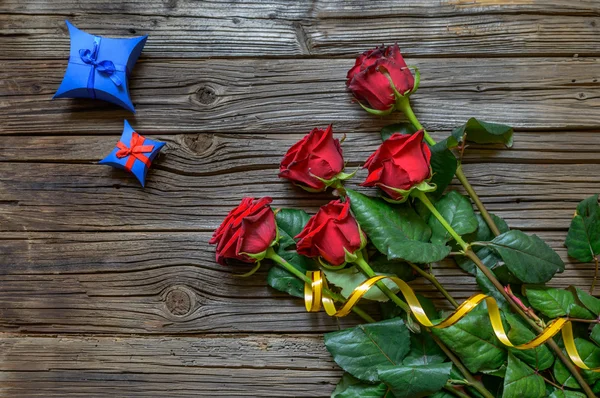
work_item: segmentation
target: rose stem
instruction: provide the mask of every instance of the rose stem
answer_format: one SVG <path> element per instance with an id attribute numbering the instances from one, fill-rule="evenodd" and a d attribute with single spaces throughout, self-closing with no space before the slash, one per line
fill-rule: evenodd
<path id="1" fill-rule="evenodd" d="M 465 256 L 471 259 L 503 296 L 509 304 L 513 310 L 529 323 L 529 325 L 539 333 L 544 329 L 536 324 L 514 301 L 506 292 L 501 284 L 490 269 L 484 265 L 477 255 L 473 252 L 471 248 L 454 230 L 437 210 L 428 198 L 425 193 L 418 191 L 413 191 L 413 195 L 422 201 L 425 205 L 444 227 L 462 248 Z M 586 393 L 588 397 L 593 398 L 595 395 L 575 366 L 564 354 L 560 348 L 553 339 L 547 339 L 546 344 L 553 349 L 559 359 L 563 362 Z"/>
<path id="2" fill-rule="evenodd" d="M 500 232 L 493 219 L 468 181 L 462 170 L 462 166 L 459 165 L 455 173 L 456 177 L 461 183 L 470 197 L 473 201 L 484 219 L 495 236 L 500 235 Z M 432 146 L 436 144 L 436 142 L 427 132 L 418 120 L 411 107 L 408 97 L 403 97 L 397 102 L 397 106 L 405 115 L 412 124 L 419 130 L 423 130 L 425 141 Z"/>
<path id="3" fill-rule="evenodd" d="M 443 388 L 451 394 L 456 396 L 460 398 L 470 398 L 469 396 L 456 389 L 456 386 L 452 385 L 454 384 L 447 383 Z"/>
<path id="4" fill-rule="evenodd" d="M 409 262 L 408 263 L 415 271 L 426 279 L 430 281 L 443 296 L 456 308 L 459 306 L 455 299 L 450 295 L 433 274 L 427 272 L 419 267 L 419 266 Z"/>
<path id="5" fill-rule="evenodd" d="M 434 340 L 454 364 L 458 368 L 470 385 L 486 398 L 491 398 L 495 397 L 483 386 L 483 384 L 477 381 L 468 370 L 452 352 L 445 346 L 443 342 L 436 337 L 428 328 L 427 330 Z M 376 286 L 400 308 L 406 312 L 409 317 L 411 311 L 408 305 L 389 289 L 382 281 L 376 283 Z M 365 260 L 361 251 L 354 253 L 358 258 L 353 262 L 370 278 L 376 276 L 376 274 Z"/>
<path id="6" fill-rule="evenodd" d="M 379 281 L 380 282 L 376 282 L 376 286 L 387 296 L 400 308 L 408 314 L 410 314 L 411 310 L 407 303 L 402 300 L 387 287 L 383 282 Z M 369 265 L 364 259 L 362 252 L 360 250 L 354 253 L 358 258 L 353 262 L 358 265 L 361 270 L 370 278 L 371 278 L 377 275 L 375 273 Z"/>
<path id="7" fill-rule="evenodd" d="M 312 284 L 312 280 L 305 275 L 280 256 L 271 248 L 269 248 L 266 254 L 265 258 L 269 258 L 301 280 L 305 283 Z M 353 306 L 352 311 L 354 312 L 364 320 L 369 323 L 377 322 L 373 318 L 357 306 Z M 333 299 L 338 302 L 345 302 L 346 300 L 343 296 L 335 293 L 323 288 L 323 292 Z"/>

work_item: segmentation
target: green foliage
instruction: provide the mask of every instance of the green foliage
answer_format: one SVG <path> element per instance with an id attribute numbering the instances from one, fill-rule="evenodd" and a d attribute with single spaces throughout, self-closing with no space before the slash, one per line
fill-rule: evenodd
<path id="1" fill-rule="evenodd" d="M 575 345 L 580 356 L 587 365 L 592 368 L 596 367 L 600 367 L 600 347 L 589 341 L 581 338 L 575 338 Z M 561 361 L 556 361 L 553 369 L 555 377 L 558 383 L 570 388 L 580 388 L 578 383 Z M 588 370 L 581 370 L 581 373 L 585 381 L 592 385 L 600 380 L 600 373 L 593 372 Z"/>
<path id="2" fill-rule="evenodd" d="M 546 345 L 542 345 L 533 349 L 525 350 L 520 350 L 513 348 L 508 348 L 509 351 L 519 359 L 538 370 L 544 370 L 550 368 L 554 362 L 554 355 Z M 518 317 L 508 312 L 504 313 L 504 318 L 510 329 L 507 334 L 508 338 L 516 345 L 526 343 L 532 340 L 537 334 L 530 330 L 528 326 Z"/>
<path id="3" fill-rule="evenodd" d="M 575 215 L 571 222 L 565 243 L 568 249 L 568 255 L 582 262 L 591 262 L 600 252 L 600 206 L 598 203 L 598 193 L 580 202 Z"/>
<path id="4" fill-rule="evenodd" d="M 535 235 L 529 235 L 517 230 L 511 230 L 498 236 L 491 241 L 488 246 L 497 254 L 501 257 L 512 274 L 521 281 L 525 283 L 544 283 L 548 281 L 553 277 L 555 273 L 564 271 L 564 264 L 559 255 L 550 248 L 545 242 Z"/>
<path id="5" fill-rule="evenodd" d="M 381 314 L 384 319 L 388 319 L 400 316 L 405 317 L 407 314 L 394 303 L 390 301 L 380 303 Z M 416 292 L 416 296 L 425 312 L 426 315 L 431 319 L 438 319 L 439 315 L 432 301 L 425 297 L 417 293 Z"/>
<path id="6" fill-rule="evenodd" d="M 337 270 L 325 270 L 325 274 L 329 283 L 341 288 L 341 294 L 345 297 L 349 297 L 353 290 L 369 278 L 365 275 L 355 266 L 352 266 Z M 383 302 L 390 300 L 378 287 L 374 286 L 362 297 L 365 299 Z M 381 281 L 396 294 L 399 290 L 398 286 L 392 281 L 388 279 Z M 379 275 L 392 275 L 390 274 L 386 274 L 376 273 Z"/>
<path id="7" fill-rule="evenodd" d="M 443 363 L 423 365 L 399 366 L 389 366 L 379 369 L 379 376 L 380 380 L 390 387 L 393 393 L 396 398 L 418 398 L 427 396 L 442 389 L 448 380 L 452 366 L 451 362 Z"/>
<path id="8" fill-rule="evenodd" d="M 504 391 L 502 397 L 505 398 L 521 398 L 525 396 L 528 398 L 544 398 L 546 395 L 546 390 L 544 380 L 540 375 L 527 365 L 509 353 L 508 358 L 508 362 L 506 374 L 504 381 Z"/>
<path id="9" fill-rule="evenodd" d="M 475 118 L 470 118 L 465 124 L 453 130 L 452 135 L 459 142 L 463 140 L 463 136 L 466 134 L 466 141 L 474 142 L 480 144 L 501 143 L 510 148 L 513 144 L 513 128 L 509 126 L 501 124 L 485 122 L 479 120 Z"/>
<path id="10" fill-rule="evenodd" d="M 276 221 L 278 226 L 280 239 L 277 254 L 303 273 L 314 267 L 313 261 L 299 254 L 294 250 L 295 242 L 293 237 L 300 233 L 308 221 L 310 217 L 307 213 L 302 210 L 290 209 L 282 209 L 276 213 Z M 304 297 L 304 283 L 286 270 L 278 266 L 273 266 L 269 271 L 267 277 L 267 284 L 272 287 L 278 290 L 300 298 Z"/>
<path id="11" fill-rule="evenodd" d="M 568 289 L 574 296 L 579 304 L 585 307 L 597 317 L 600 316 L 600 299 L 599 299 L 580 289 L 571 285 Z"/>
<path id="12" fill-rule="evenodd" d="M 586 395 L 580 392 L 568 390 L 563 390 L 555 389 L 549 397 L 550 398 L 586 398 Z"/>
<path id="13" fill-rule="evenodd" d="M 464 239 L 468 242 L 488 242 L 494 239 L 494 235 L 483 218 L 480 214 L 476 214 L 478 225 L 477 229 L 474 233 L 464 236 Z M 474 246 L 473 249 L 483 263 L 489 268 L 494 269 L 501 259 L 493 250 L 487 247 Z M 474 274 L 477 267 L 473 261 L 466 257 L 459 257 L 455 258 L 457 263 L 464 271 Z M 509 231 L 509 227 L 504 220 L 494 214 L 490 214 L 501 233 Z"/>
<path id="14" fill-rule="evenodd" d="M 409 366 L 420 365 L 438 364 L 446 361 L 447 357 L 429 333 L 423 333 L 419 334 L 411 334 L 410 338 L 411 344 L 411 348 L 408 354 L 403 361 L 403 365 Z"/>
<path id="15" fill-rule="evenodd" d="M 472 372 L 476 372 L 486 370 L 494 370 L 500 368 L 506 360 L 507 351 L 504 346 L 496 337 L 490 323 L 487 311 L 483 303 L 455 325 L 442 329 L 431 329 L 433 333 L 441 339 L 461 360 L 466 367 Z"/>
<path id="16" fill-rule="evenodd" d="M 435 207 L 443 217 L 459 235 L 463 235 L 471 233 L 477 230 L 478 226 L 478 222 L 469 199 L 455 191 L 450 191 L 435 203 Z M 432 232 L 431 242 L 435 244 L 443 245 L 452 239 L 449 233 L 439 221 L 436 217 L 430 217 L 429 222 Z"/>
<path id="17" fill-rule="evenodd" d="M 450 251 L 450 247 L 443 245 L 428 243 L 431 233 L 431 229 L 415 211 L 408 206 L 394 206 L 381 199 L 369 197 L 352 190 L 347 191 L 350 200 L 352 211 L 359 224 L 376 248 L 390 259 L 400 259 L 416 263 L 429 263 L 439 261 L 446 257 Z"/>
<path id="18" fill-rule="evenodd" d="M 482 271 L 477 268 L 475 270 L 475 275 L 476 281 L 478 285 L 482 292 L 488 295 L 493 297 L 496 301 L 499 307 L 503 310 L 509 310 L 510 306 L 509 305 L 504 297 L 493 284 L 485 275 Z"/>
<path id="19" fill-rule="evenodd" d="M 325 334 L 325 345 L 335 361 L 342 369 L 361 380 L 369 382 L 375 382 L 379 380 L 378 369 L 382 367 L 400 365 L 410 349 L 409 331 L 401 319 L 397 318 L 374 323 L 362 325 L 336 332 Z"/>
<path id="20" fill-rule="evenodd" d="M 332 394 L 330 398 L 393 398 L 391 392 L 387 386 L 383 383 L 371 384 L 366 383 L 354 377 L 348 373 L 345 373 Z"/>
<path id="21" fill-rule="evenodd" d="M 407 262 L 400 260 L 388 260 L 386 256 L 378 252 L 368 258 L 368 263 L 375 272 L 387 274 L 393 274 L 405 281 L 410 281 L 415 279 L 414 272 L 412 268 Z"/>
<path id="22" fill-rule="evenodd" d="M 431 195 L 433 199 L 437 199 L 443 195 L 444 191 L 451 182 L 455 174 L 458 167 L 458 161 L 453 153 L 448 148 L 448 139 L 429 147 L 431 150 L 431 158 L 430 163 L 432 171 L 432 178 L 431 183 L 436 185 L 437 189 Z M 456 143 L 452 137 L 449 138 Z"/>
<path id="23" fill-rule="evenodd" d="M 382 141 L 386 141 L 389 137 L 395 133 L 408 134 L 412 134 L 418 131 L 411 123 L 406 122 L 404 123 L 399 123 L 393 124 L 383 127 L 380 134 L 381 134 Z"/>
<path id="24" fill-rule="evenodd" d="M 530 304 L 534 309 L 551 318 L 566 316 L 575 318 L 592 319 L 597 318 L 589 311 L 576 303 L 575 297 L 571 291 L 564 290 L 542 286 L 526 286 L 526 294 Z"/>
<path id="25" fill-rule="evenodd" d="M 600 324 L 596 324 L 592 329 L 590 336 L 591 339 L 598 345 L 600 345 Z"/>

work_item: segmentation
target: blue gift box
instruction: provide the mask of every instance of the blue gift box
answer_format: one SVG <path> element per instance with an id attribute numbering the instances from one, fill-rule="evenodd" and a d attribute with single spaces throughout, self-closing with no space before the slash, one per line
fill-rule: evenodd
<path id="1" fill-rule="evenodd" d="M 147 172 L 152 162 L 166 143 L 152 140 L 139 135 L 130 125 L 125 119 L 123 132 L 121 137 L 115 148 L 110 154 L 99 162 L 99 164 L 104 164 L 131 172 L 138 179 L 142 186 L 145 186 L 145 180 Z"/>
<path id="2" fill-rule="evenodd" d="M 144 46 L 148 36 L 132 38 L 108 38 L 92 35 L 78 29 L 68 21 L 66 21 L 70 35 L 70 56 L 66 71 L 62 82 L 53 98 L 95 98 L 111 102 L 127 109 L 135 113 L 134 107 L 130 99 L 128 81 L 129 76 Z"/>

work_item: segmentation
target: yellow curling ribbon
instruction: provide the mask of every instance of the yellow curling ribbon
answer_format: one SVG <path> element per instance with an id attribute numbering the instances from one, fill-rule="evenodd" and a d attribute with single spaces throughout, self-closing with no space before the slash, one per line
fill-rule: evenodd
<path id="1" fill-rule="evenodd" d="M 370 278 L 354 289 L 338 310 L 330 297 L 323 295 L 323 290 L 328 288 L 327 282 L 321 271 L 309 271 L 305 274 L 312 280 L 311 284 L 306 283 L 304 288 L 305 300 L 305 305 L 308 312 L 319 312 L 322 303 L 327 315 L 338 317 L 346 316 L 363 296 L 378 282 L 384 279 L 388 279 L 392 281 L 398 286 L 417 321 L 425 327 L 442 329 L 454 325 L 464 317 L 482 302 L 486 302 L 490 321 L 496 337 L 506 346 L 521 350 L 533 349 L 541 345 L 561 331 L 566 351 L 573 363 L 580 368 L 600 373 L 600 368 L 591 368 L 586 365 L 578 353 L 575 343 L 571 321 L 564 318 L 558 318 L 554 320 L 537 336 L 527 343 L 514 345 L 509 339 L 503 325 L 500 311 L 496 301 L 493 297 L 482 294 L 475 294 L 462 303 L 458 308 L 444 320 L 435 324 L 428 318 L 413 290 L 409 285 L 398 277 L 381 275 Z"/>

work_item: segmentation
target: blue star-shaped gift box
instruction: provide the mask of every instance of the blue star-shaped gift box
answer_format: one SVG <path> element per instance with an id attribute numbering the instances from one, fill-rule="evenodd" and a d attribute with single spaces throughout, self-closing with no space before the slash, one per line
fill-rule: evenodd
<path id="1" fill-rule="evenodd" d="M 125 120 L 123 132 L 121 137 L 115 148 L 110 154 L 98 163 L 104 164 L 131 172 L 138 179 L 142 186 L 145 186 L 145 181 L 146 175 L 151 163 L 166 143 L 156 141 L 143 137 L 133 130 L 127 120 Z"/>
<path id="2" fill-rule="evenodd" d="M 147 36 L 132 38 L 108 38 L 92 35 L 78 29 L 68 21 L 66 21 L 70 35 L 70 57 L 63 80 L 53 98 L 95 98 L 111 102 L 135 113 L 134 107 L 129 96 L 128 78 L 147 40 Z"/>

